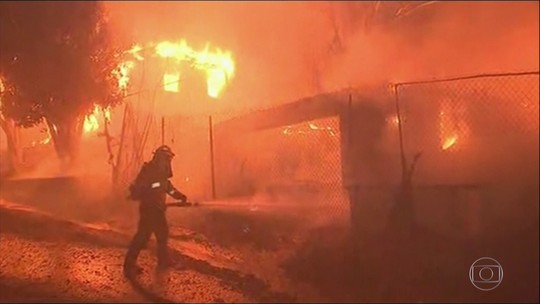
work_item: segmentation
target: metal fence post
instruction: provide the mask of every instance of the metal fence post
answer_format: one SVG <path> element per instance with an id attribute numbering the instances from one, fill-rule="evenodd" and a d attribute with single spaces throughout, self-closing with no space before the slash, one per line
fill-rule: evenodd
<path id="1" fill-rule="evenodd" d="M 400 110 L 399 99 L 399 84 L 395 84 L 394 86 L 393 84 L 395 101 L 396 114 L 398 122 L 398 131 L 400 150 L 401 161 L 402 173 L 402 181 L 406 181 L 405 180 L 407 173 L 407 169 L 406 158 L 404 148 L 403 136 L 402 121 Z"/>
<path id="2" fill-rule="evenodd" d="M 212 199 L 214 200 L 216 199 L 215 178 L 214 154 L 214 145 L 213 128 L 212 117 L 210 114 L 208 118 L 209 138 L 210 158 L 211 175 L 211 179 Z"/>

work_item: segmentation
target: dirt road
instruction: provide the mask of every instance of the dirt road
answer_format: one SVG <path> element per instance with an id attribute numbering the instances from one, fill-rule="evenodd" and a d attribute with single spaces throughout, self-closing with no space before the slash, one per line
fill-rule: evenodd
<path id="1" fill-rule="evenodd" d="M 177 266 L 165 275 L 157 276 L 153 273 L 154 259 L 151 251 L 144 251 L 140 258 L 140 265 L 145 268 L 145 273 L 135 282 L 131 282 L 122 277 L 121 264 L 129 236 L 117 231 L 97 229 L 53 217 L 36 211 L 20 209 L 13 205 L 0 207 L 1 228 L 0 237 L 0 291 L 2 301 L 31 301 L 35 299 L 61 301 L 131 302 L 135 301 L 154 302 L 241 302 L 266 301 L 270 302 L 292 300 L 286 296 L 272 292 L 265 283 L 254 277 L 232 270 L 211 265 L 206 261 L 194 259 L 176 250 L 172 250 L 172 257 Z"/>
<path id="2" fill-rule="evenodd" d="M 136 282 L 126 281 L 121 274 L 121 262 L 137 217 L 127 211 L 120 217 L 129 220 L 123 223 L 110 217 L 110 223 L 83 224 L 66 220 L 74 215 L 57 213 L 53 216 L 7 204 L 0 208 L 0 301 L 28 301 L 39 300 L 99 302 L 292 302 L 439 302 L 538 302 L 538 245 L 537 224 L 518 234 L 472 241 L 452 239 L 418 227 L 408 240 L 390 234 L 352 246 L 354 237 L 347 228 L 327 225 L 306 229 L 307 223 L 294 216 L 288 220 L 287 214 L 244 208 L 220 208 L 172 210 L 168 215 L 171 228 L 170 247 L 176 266 L 167 276 L 156 277 L 153 272 L 155 261 L 153 250 L 144 251 L 139 262 L 147 272 Z M 474 288 L 469 280 L 469 267 L 478 257 L 487 255 L 499 259 L 504 269 L 504 281 L 494 292 L 485 292 Z"/>

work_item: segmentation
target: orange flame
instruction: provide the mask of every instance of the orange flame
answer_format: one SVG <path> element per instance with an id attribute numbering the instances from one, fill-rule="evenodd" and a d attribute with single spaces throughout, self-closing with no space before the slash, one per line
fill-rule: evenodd
<path id="1" fill-rule="evenodd" d="M 131 71 L 135 66 L 135 62 L 131 60 L 125 60 L 127 61 L 120 62 L 116 69 L 113 72 L 114 76 L 116 76 L 118 83 L 118 87 L 121 91 L 126 92 L 129 82 L 130 78 L 129 76 Z M 144 60 L 143 56 L 140 54 L 143 49 L 140 45 L 135 45 L 130 49 L 124 52 L 130 54 L 135 60 L 140 61 Z"/>
<path id="2" fill-rule="evenodd" d="M 209 47 L 207 44 L 204 50 L 200 51 L 196 51 L 188 45 L 185 40 L 181 40 L 176 43 L 165 41 L 156 45 L 155 50 L 156 54 L 163 58 L 174 58 L 178 63 L 183 62 L 188 62 L 192 68 L 198 69 L 205 72 L 207 80 L 207 94 L 211 97 L 215 98 L 219 97 L 222 92 L 234 75 L 235 69 L 235 64 L 230 52 L 223 51 L 218 48 L 213 52 L 209 51 Z M 171 74 L 167 74 L 169 78 Z M 164 83 L 166 81 L 164 75 Z"/>
<path id="3" fill-rule="evenodd" d="M 31 146 L 34 147 L 39 144 L 40 145 L 46 145 L 50 143 L 52 139 L 52 136 L 48 127 L 44 129 L 43 128 L 42 132 L 46 133 L 46 137 L 44 139 L 37 141 L 35 141 L 35 140 L 31 142 Z"/>
<path id="4" fill-rule="evenodd" d="M 144 58 L 141 54 L 141 52 L 143 49 L 140 45 L 136 44 L 131 49 L 127 51 L 127 53 L 132 55 L 136 60 L 140 61 L 144 60 Z"/>
<path id="5" fill-rule="evenodd" d="M 318 126 L 314 123 L 310 122 L 309 124 L 308 122 L 308 129 L 307 131 L 300 128 L 298 130 L 294 131 L 292 126 L 288 126 L 284 129 L 283 129 L 282 133 L 286 135 L 290 135 L 294 133 L 301 134 L 306 134 L 313 131 L 326 131 L 332 136 L 336 136 L 336 133 L 332 127 L 322 127 Z"/>
<path id="6" fill-rule="evenodd" d="M 309 123 L 309 126 L 311 130 L 315 130 L 328 131 L 330 135 L 334 136 L 336 135 L 332 127 L 320 127 L 313 123 Z"/>
<path id="7" fill-rule="evenodd" d="M 83 129 L 85 133 L 90 133 L 98 130 L 99 128 L 99 124 L 97 118 L 97 117 L 99 110 L 98 106 L 94 106 L 94 111 L 86 116 L 84 122 Z"/>
<path id="8" fill-rule="evenodd" d="M 450 106 L 455 103 L 450 100 L 442 100 L 440 106 L 441 108 L 439 112 L 439 125 L 440 147 L 444 152 L 451 149 L 456 149 L 459 143 L 459 150 L 467 140 L 469 132 L 469 128 L 466 119 L 466 108 L 454 107 Z"/>
<path id="9" fill-rule="evenodd" d="M 111 117 L 110 110 L 109 108 L 101 109 L 99 106 L 95 105 L 94 108 L 93 112 L 85 116 L 83 127 L 84 134 L 85 133 L 92 133 L 98 131 L 100 127 L 99 120 L 98 118 L 101 110 L 102 114 L 103 113 L 105 121 L 110 123 Z"/>
<path id="10" fill-rule="evenodd" d="M 135 63 L 132 61 L 124 61 L 126 62 L 121 62 L 115 71 L 113 72 L 117 78 L 118 82 L 118 86 L 120 90 L 125 92 L 129 83 L 130 78 L 129 77 L 130 71 L 135 67 Z"/>
<path id="11" fill-rule="evenodd" d="M 235 72 L 235 63 L 230 52 L 217 48 L 213 51 L 209 50 L 208 43 L 202 51 L 196 51 L 187 44 L 186 40 L 183 39 L 177 42 L 164 41 L 152 46 L 156 56 L 163 58 L 170 58 L 175 59 L 177 64 L 186 62 L 193 68 L 204 71 L 206 75 L 207 87 L 207 95 L 213 98 L 218 98 L 233 77 Z M 129 73 L 135 66 L 135 61 L 140 61 L 144 60 L 143 52 L 144 48 L 136 43 L 130 50 L 124 52 L 131 55 L 133 59 L 121 63 L 114 73 L 118 80 L 118 85 L 121 90 L 125 91 L 129 82 Z M 163 90 L 171 92 L 179 92 L 179 73 L 168 73 L 163 76 Z"/>
<path id="12" fill-rule="evenodd" d="M 49 130 L 47 128 L 47 137 L 39 142 L 41 144 L 45 145 L 49 143 L 50 143 L 50 142 L 52 138 L 52 137 Z"/>
<path id="13" fill-rule="evenodd" d="M 453 135 L 445 139 L 442 145 L 442 149 L 445 150 L 447 150 L 453 146 L 457 143 L 458 137 L 457 135 Z"/>
<path id="14" fill-rule="evenodd" d="M 179 73 L 174 73 L 176 74 L 164 74 L 163 79 L 164 90 L 170 92 L 179 92 L 179 85 L 180 77 Z"/>

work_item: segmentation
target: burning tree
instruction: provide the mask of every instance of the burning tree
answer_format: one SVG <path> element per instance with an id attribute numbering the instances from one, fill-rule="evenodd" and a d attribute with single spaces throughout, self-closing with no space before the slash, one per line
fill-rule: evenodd
<path id="1" fill-rule="evenodd" d="M 100 3 L 92 0 L 82 2 L 0 2 L 0 75 L 3 79 L 4 89 L 2 96 L 2 112 L 4 117 L 11 119 L 18 125 L 25 127 L 31 127 L 45 120 L 49 128 L 56 152 L 61 159 L 71 161 L 76 157 L 85 117 L 93 111 L 96 105 L 104 108 L 116 105 L 123 97 L 118 85 L 118 71 L 121 49 L 113 46 L 112 38 L 105 13 Z"/>

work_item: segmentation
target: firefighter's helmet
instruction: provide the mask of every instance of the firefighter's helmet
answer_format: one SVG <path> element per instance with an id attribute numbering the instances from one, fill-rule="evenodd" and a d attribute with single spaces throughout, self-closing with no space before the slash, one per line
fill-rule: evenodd
<path id="1" fill-rule="evenodd" d="M 169 158 L 173 158 L 175 155 L 172 151 L 170 147 L 166 145 L 163 145 L 159 147 L 154 151 L 154 157 L 165 156 Z"/>

